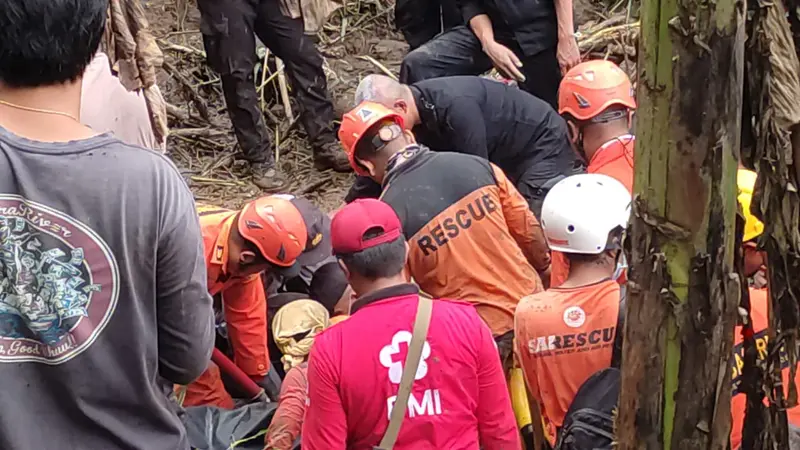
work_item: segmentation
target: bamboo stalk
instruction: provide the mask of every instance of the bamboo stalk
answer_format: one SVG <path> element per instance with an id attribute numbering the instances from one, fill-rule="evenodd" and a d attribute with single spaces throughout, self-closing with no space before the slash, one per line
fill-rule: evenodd
<path id="1" fill-rule="evenodd" d="M 358 58 L 369 62 L 378 68 L 382 72 L 387 76 L 398 82 L 397 76 L 381 63 L 376 60 L 370 56 L 366 55 L 363 55 Z"/>
<path id="2" fill-rule="evenodd" d="M 285 75 L 284 70 L 284 64 L 282 60 L 276 57 L 277 67 L 279 88 L 282 102 L 284 107 L 286 116 L 290 121 L 294 121 L 294 115 L 292 111 L 288 90 L 288 86 Z"/>
<path id="3" fill-rule="evenodd" d="M 268 59 L 271 51 L 267 48 L 263 60 L 262 64 L 261 83 L 257 89 L 260 96 L 260 108 L 263 112 L 265 109 L 265 99 L 263 87 L 267 84 L 266 76 L 268 69 Z M 271 74 L 270 81 L 273 77 Z"/>

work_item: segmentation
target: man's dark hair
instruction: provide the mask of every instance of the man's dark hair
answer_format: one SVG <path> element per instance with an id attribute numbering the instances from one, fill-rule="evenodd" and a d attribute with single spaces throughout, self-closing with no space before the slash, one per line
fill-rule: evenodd
<path id="1" fill-rule="evenodd" d="M 12 87 L 39 87 L 74 81 L 80 77 L 98 49 L 104 30 L 107 12 L 108 0 L 0 0 L 0 81 Z"/>
<path id="2" fill-rule="evenodd" d="M 358 252 L 339 255 L 339 257 L 344 263 L 350 271 L 370 280 L 392 277 L 400 273 L 405 265 L 406 257 L 405 239 L 402 235 L 393 241 L 375 246 Z M 369 239 L 379 236 L 384 232 L 378 228 L 373 228 L 366 231 L 364 238 Z"/>
<path id="3" fill-rule="evenodd" d="M 348 286 L 348 281 L 344 273 L 338 263 L 334 261 L 326 264 L 320 267 L 314 272 L 309 288 L 309 293 L 313 299 L 323 304 L 329 313 L 333 314 L 334 308 Z"/>
<path id="4" fill-rule="evenodd" d="M 356 146 L 355 153 L 356 160 L 365 160 L 372 161 L 380 154 L 389 151 L 390 142 L 380 148 L 376 148 L 374 144 L 374 139 L 382 128 L 390 125 L 397 124 L 393 121 L 387 119 L 379 122 L 371 126 L 363 135 Z"/>
<path id="5" fill-rule="evenodd" d="M 362 137 L 356 145 L 355 156 L 357 160 L 370 160 L 375 157 L 378 151 L 373 144 L 373 139 L 377 134 L 379 129 L 392 122 L 388 121 L 381 121 L 371 126 L 368 130 L 363 133 Z"/>
<path id="6" fill-rule="evenodd" d="M 600 262 L 602 257 L 605 252 L 598 254 L 574 253 L 564 253 L 567 259 L 571 263 L 583 263 Z"/>

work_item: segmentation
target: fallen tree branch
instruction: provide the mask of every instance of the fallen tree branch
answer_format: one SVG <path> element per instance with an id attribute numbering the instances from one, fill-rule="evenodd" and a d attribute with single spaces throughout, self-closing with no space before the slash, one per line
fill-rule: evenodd
<path id="1" fill-rule="evenodd" d="M 631 37 L 630 42 L 635 45 L 638 40 L 638 36 L 640 28 L 640 22 L 634 22 L 634 23 L 619 25 L 601 29 L 591 34 L 582 34 L 578 40 L 579 50 L 583 53 L 590 51 L 597 48 L 603 48 L 608 47 L 613 44 L 622 36 L 627 36 Z"/>
<path id="2" fill-rule="evenodd" d="M 393 73 L 386 67 L 382 64 L 370 56 L 364 55 L 358 58 L 369 62 L 378 68 L 382 72 L 387 76 L 391 78 L 396 81 L 398 81 L 397 76 Z"/>
<path id="3" fill-rule="evenodd" d="M 205 59 L 207 55 L 204 51 L 187 46 L 180 45 L 167 42 L 162 40 L 158 42 L 162 50 L 168 50 L 186 54 L 200 57 Z"/>
<path id="4" fill-rule="evenodd" d="M 181 129 L 172 129 L 169 134 L 170 136 L 195 137 L 213 137 L 226 135 L 227 131 L 218 129 L 208 128 L 185 128 Z"/>
<path id="5" fill-rule="evenodd" d="M 289 96 L 288 85 L 284 71 L 285 66 L 283 62 L 280 58 L 276 58 L 277 72 L 280 93 L 283 106 L 285 110 L 286 117 L 291 121 L 293 121 L 294 117 Z"/>
<path id="6" fill-rule="evenodd" d="M 210 123 L 211 121 L 207 103 L 188 79 L 173 65 L 170 62 L 164 61 L 163 66 L 164 70 L 184 87 L 185 92 L 189 95 L 192 101 L 202 118 Z"/>

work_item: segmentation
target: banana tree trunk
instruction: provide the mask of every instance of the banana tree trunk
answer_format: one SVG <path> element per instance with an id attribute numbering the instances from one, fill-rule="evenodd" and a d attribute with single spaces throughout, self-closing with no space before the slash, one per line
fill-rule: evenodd
<path id="1" fill-rule="evenodd" d="M 740 284 L 733 262 L 736 204 L 736 175 L 739 148 L 743 82 L 744 4 L 735 0 L 643 0 L 641 12 L 641 35 L 638 65 L 639 78 L 633 214 L 629 240 L 631 260 L 629 296 L 622 370 L 622 388 L 616 432 L 619 449 L 727 449 L 730 432 L 731 358 Z"/>

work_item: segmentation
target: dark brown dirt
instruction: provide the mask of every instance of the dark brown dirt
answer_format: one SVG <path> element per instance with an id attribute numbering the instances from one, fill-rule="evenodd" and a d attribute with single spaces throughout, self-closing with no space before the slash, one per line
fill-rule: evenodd
<path id="1" fill-rule="evenodd" d="M 178 77 L 163 70 L 159 75 L 159 83 L 168 102 L 179 110 L 170 114 L 170 126 L 173 133 L 168 140 L 168 152 L 188 181 L 198 201 L 234 208 L 263 193 L 246 176 L 246 163 L 233 161 L 238 148 L 227 114 L 218 77 L 204 62 L 202 38 L 199 32 L 200 17 L 194 1 L 189 0 L 184 13 L 179 11 L 181 0 L 147 0 L 145 6 L 153 33 L 158 38 L 167 62 L 179 73 Z M 350 108 L 357 83 L 367 74 L 379 72 L 379 68 L 363 57 L 368 55 L 396 74 L 407 46 L 393 29 L 391 4 L 385 0 L 363 1 L 347 1 L 345 7 L 337 11 L 319 35 L 319 48 L 325 58 L 325 69 L 333 102 L 338 116 Z M 354 176 L 330 171 L 320 172 L 313 168 L 310 149 L 301 126 L 286 119 L 275 80 L 264 88 L 265 120 L 273 135 L 273 145 L 277 144 L 280 165 L 292 179 L 288 192 L 307 196 L 327 211 L 339 206 Z M 192 88 L 208 105 L 210 121 L 201 118 L 189 92 Z M 298 105 L 292 101 L 292 109 L 296 117 L 299 111 Z M 188 80 L 191 88 L 178 81 L 179 77 Z M 271 58 L 269 65 L 274 70 L 274 63 Z"/>
<path id="2" fill-rule="evenodd" d="M 262 194 L 246 174 L 246 163 L 235 160 L 234 155 L 239 151 L 225 108 L 218 76 L 206 66 L 199 27 L 200 17 L 194 0 L 145 0 L 145 7 L 151 27 L 165 55 L 165 60 L 174 72 L 160 71 L 159 83 L 168 102 L 175 107 L 170 115 L 170 126 L 173 133 L 168 140 L 168 152 L 188 181 L 198 201 L 234 208 Z M 344 0 L 345 6 L 336 11 L 318 37 L 320 50 L 324 57 L 329 89 L 338 117 L 350 108 L 357 84 L 365 75 L 382 71 L 370 58 L 396 74 L 408 47 L 393 26 L 393 0 Z M 313 168 L 310 151 L 302 128 L 287 119 L 278 92 L 278 82 L 274 81 L 265 86 L 263 108 L 266 122 L 273 135 L 273 147 L 278 155 L 279 164 L 292 179 L 288 192 L 306 196 L 328 211 L 339 207 L 354 175 L 317 171 Z M 602 22 L 610 16 L 624 14 L 629 5 L 638 9 L 638 0 L 575 0 L 575 20 L 583 30 Z M 200 97 L 207 105 L 209 121 L 201 117 L 192 99 Z M 269 59 L 267 77 L 275 70 L 274 60 Z M 299 107 L 292 100 L 292 110 L 297 115 Z"/>

